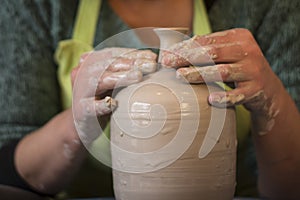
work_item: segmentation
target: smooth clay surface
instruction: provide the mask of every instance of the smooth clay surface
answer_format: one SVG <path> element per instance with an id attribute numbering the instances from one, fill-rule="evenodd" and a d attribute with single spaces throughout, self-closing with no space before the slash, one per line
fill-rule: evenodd
<path id="1" fill-rule="evenodd" d="M 197 200 L 201 199 L 210 200 L 232 200 L 235 188 L 236 145 L 235 114 L 234 109 L 227 109 L 225 113 L 224 124 L 221 135 L 213 149 L 203 158 L 199 159 L 199 151 L 208 128 L 211 124 L 211 114 L 213 110 L 219 112 L 220 108 L 211 107 L 207 102 L 208 92 L 220 90 L 216 85 L 195 84 L 191 85 L 175 79 L 175 70 L 169 69 L 162 69 L 155 73 L 150 75 L 142 82 L 123 89 L 115 96 L 119 104 L 112 117 L 111 124 L 112 158 L 114 187 L 116 200 Z"/>

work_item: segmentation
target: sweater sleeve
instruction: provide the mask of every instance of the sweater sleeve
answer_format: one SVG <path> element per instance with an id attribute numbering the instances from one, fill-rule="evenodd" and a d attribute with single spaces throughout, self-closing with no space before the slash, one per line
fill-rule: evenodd
<path id="1" fill-rule="evenodd" d="M 54 116 L 61 111 L 60 94 L 56 73 L 57 67 L 54 62 L 53 55 L 56 45 L 60 39 L 68 37 L 71 29 L 77 1 L 72 3 L 68 0 L 63 1 L 57 0 L 50 1 L 46 0 L 34 0 L 30 1 L 24 0 L 17 1 L 3 0 L 0 7 L 0 42 L 1 46 L 0 51 L 0 144 L 0 183 L 17 187 L 34 192 L 35 192 L 19 175 L 15 168 L 14 157 L 14 151 L 19 140 L 26 135 L 42 126 Z M 63 11 L 65 7 L 69 8 L 64 13 Z"/>
<path id="2" fill-rule="evenodd" d="M 21 138 L 30 132 L 40 127 L 61 110 L 60 96 L 56 73 L 57 67 L 54 62 L 53 55 L 57 43 L 60 39 L 68 37 L 70 33 L 76 6 L 76 2 L 53 0 L 55 1 L 41 0 L 36 0 L 30 1 L 24 0 L 18 1 L 2 0 L 0 8 L 0 41 L 1 45 L 0 52 L 0 121 L 0 147 L 11 140 L 17 139 Z M 63 2 L 66 6 L 62 6 Z"/>
<path id="3" fill-rule="evenodd" d="M 283 1 L 275 0 L 270 5 L 270 7 L 266 13 L 263 20 L 258 28 L 255 36 L 263 51 L 273 70 L 281 80 L 287 90 L 294 100 L 299 110 L 300 110 L 300 62 L 300 28 L 299 24 L 300 20 L 300 2 L 292 0 Z"/>
<path id="4" fill-rule="evenodd" d="M 4 185 L 11 186 L 14 188 L 19 188 L 25 190 L 23 191 L 28 191 L 34 194 L 41 196 L 53 197 L 53 195 L 52 195 L 41 193 L 37 191 L 28 184 L 27 183 L 19 174 L 15 166 L 14 161 L 14 155 L 16 147 L 19 141 L 17 140 L 13 140 L 3 146 L 0 150 L 0 164 L 1 162 L 0 169 L 0 185 Z"/>

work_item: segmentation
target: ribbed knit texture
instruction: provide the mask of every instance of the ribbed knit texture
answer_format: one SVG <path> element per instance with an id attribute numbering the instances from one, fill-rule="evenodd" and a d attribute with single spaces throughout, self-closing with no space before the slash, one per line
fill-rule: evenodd
<path id="1" fill-rule="evenodd" d="M 53 59 L 53 54 L 58 42 L 71 37 L 72 29 L 78 1 L 74 0 L 2 0 L 0 8 L 0 91 L 0 147 L 9 140 L 22 137 L 28 133 L 40 127 L 55 115 L 61 111 L 60 92 L 56 75 L 57 68 Z M 252 31 L 274 71 L 280 78 L 300 109 L 300 51 L 300 0 L 294 0 L 228 0 L 224 1 L 220 0 L 212 4 L 209 14 L 213 31 L 217 31 L 237 27 L 247 28 Z M 254 150 L 249 136 L 249 144 L 239 148 L 237 190 L 237 195 L 255 195 L 256 183 Z M 112 11 L 104 0 L 96 34 L 95 45 L 107 38 L 128 28 Z"/>

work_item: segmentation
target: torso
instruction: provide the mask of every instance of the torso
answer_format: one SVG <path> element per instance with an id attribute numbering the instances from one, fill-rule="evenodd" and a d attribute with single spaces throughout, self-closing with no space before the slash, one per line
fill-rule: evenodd
<path id="1" fill-rule="evenodd" d="M 120 18 L 132 28 L 147 27 L 187 27 L 191 28 L 192 24 L 193 12 L 193 0 L 138 0 L 140 1 L 132 0 L 109 0 L 109 3 L 114 12 L 120 16 Z"/>

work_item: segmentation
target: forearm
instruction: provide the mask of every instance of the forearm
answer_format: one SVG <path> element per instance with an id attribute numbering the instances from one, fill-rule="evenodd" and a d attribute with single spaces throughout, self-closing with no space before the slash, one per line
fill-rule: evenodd
<path id="1" fill-rule="evenodd" d="M 25 137 L 17 146 L 15 154 L 15 163 L 18 173 L 35 189 L 43 193 L 54 194 L 63 189 L 70 180 L 75 172 L 76 172 L 84 159 L 86 154 L 86 150 L 79 139 L 73 121 L 73 117 L 70 109 L 59 114 L 41 128 Z"/>
<path id="2" fill-rule="evenodd" d="M 273 105 L 274 105 L 272 109 L 275 109 L 278 114 L 272 118 L 269 118 L 268 131 L 263 135 L 259 135 L 259 130 L 255 129 L 261 125 L 255 123 L 259 116 L 253 116 L 253 136 L 256 148 L 259 173 L 259 189 L 262 195 L 274 199 L 296 199 L 300 198 L 300 194 L 298 190 L 300 183 L 299 176 L 300 178 L 300 159 L 299 155 L 300 149 L 300 136 L 299 132 L 300 128 L 300 117 L 299 112 L 293 101 L 284 88 L 278 88 L 278 94 L 276 99 L 274 99 Z M 269 120 L 275 120 L 272 122 Z"/>

